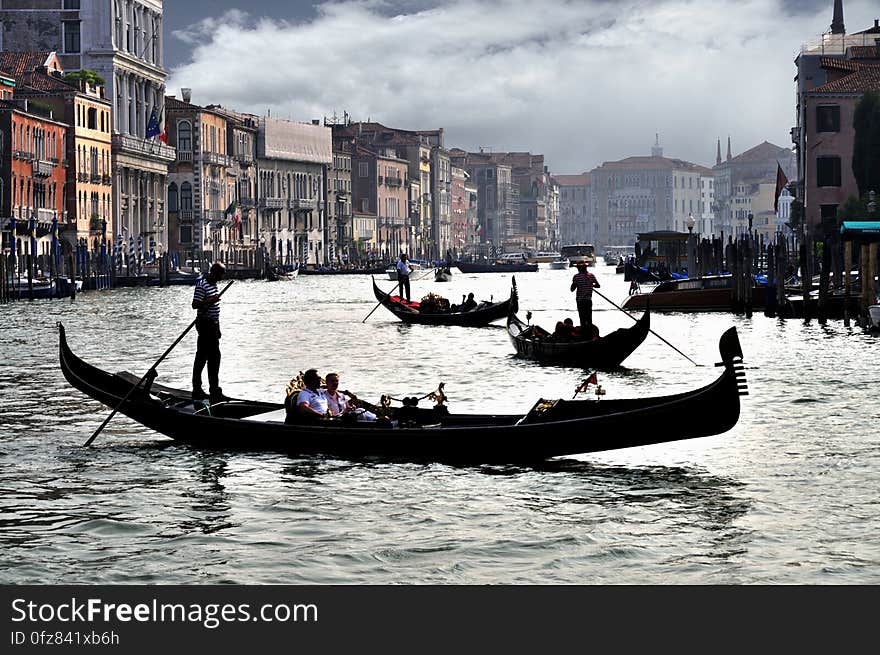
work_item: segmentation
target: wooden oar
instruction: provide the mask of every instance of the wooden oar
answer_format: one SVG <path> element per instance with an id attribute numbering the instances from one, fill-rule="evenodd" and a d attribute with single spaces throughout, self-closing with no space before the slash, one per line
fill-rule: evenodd
<path id="1" fill-rule="evenodd" d="M 681 351 L 649 327 L 649 331 L 662 341 L 668 345 L 696 366 L 702 366 L 696 362 Z M 634 316 L 612 301 L 594 287 L 592 291 L 601 297 L 635 321 L 638 322 L 639 319 Z"/>
<path id="2" fill-rule="evenodd" d="M 363 324 L 376 310 L 383 303 L 385 299 L 384 298 L 376 304 L 362 321 Z M 410 281 L 412 282 L 423 278 L 434 269 L 425 269 L 419 277 Z M 383 292 L 386 296 L 390 296 L 390 292 L 393 291 L 393 287 L 392 290 L 388 292 Z"/>
<path id="3" fill-rule="evenodd" d="M 83 445 L 83 447 L 88 447 L 105 427 L 125 402 L 138 387 L 149 377 L 155 378 L 157 374 L 155 369 L 186 335 L 195 325 L 198 319 L 197 316 L 189 325 L 149 369 L 144 375 L 126 394 L 99 427 Z M 224 294 L 235 280 L 230 280 L 224 289 L 218 294 L 218 298 Z"/>

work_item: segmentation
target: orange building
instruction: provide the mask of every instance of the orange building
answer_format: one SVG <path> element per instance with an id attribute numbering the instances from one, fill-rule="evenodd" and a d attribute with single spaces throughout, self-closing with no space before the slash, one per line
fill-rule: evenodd
<path id="1" fill-rule="evenodd" d="M 0 144 L 2 148 L 2 164 L 0 170 L 4 231 L 9 230 L 11 219 L 15 217 L 19 254 L 50 255 L 52 221 L 56 218 L 61 225 L 65 219 L 65 189 L 66 175 L 64 156 L 66 141 L 66 125 L 54 119 L 51 109 L 45 105 L 24 99 L 20 101 L 0 100 Z M 36 251 L 31 253 L 32 237 L 36 239 Z"/>

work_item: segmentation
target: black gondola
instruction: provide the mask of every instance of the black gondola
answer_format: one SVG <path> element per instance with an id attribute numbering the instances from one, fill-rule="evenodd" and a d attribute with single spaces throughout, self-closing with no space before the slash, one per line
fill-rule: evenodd
<path id="1" fill-rule="evenodd" d="M 146 390 L 139 388 L 123 401 L 137 378 L 129 374 L 111 374 L 86 363 L 70 350 L 63 327 L 60 323 L 60 364 L 64 376 L 75 388 L 145 426 L 178 441 L 198 448 L 283 452 L 298 455 L 320 454 L 358 460 L 366 458 L 417 461 L 438 461 L 467 464 L 500 463 L 537 463 L 547 458 L 646 445 L 721 434 L 736 425 L 740 411 L 740 395 L 747 394 L 740 346 L 735 327 L 730 329 L 719 339 L 723 371 L 716 380 L 697 390 L 662 397 L 609 400 L 539 400 L 528 413 L 511 415 L 483 414 L 450 414 L 442 404 L 428 410 L 416 407 L 389 408 L 387 417 L 373 423 L 326 420 L 304 425 L 284 423 L 282 404 L 233 399 L 211 405 L 192 402 L 189 392 L 153 384 Z"/>
<path id="2" fill-rule="evenodd" d="M 432 313 L 422 312 L 416 307 L 400 302 L 399 297 L 381 291 L 373 278 L 373 289 L 376 300 L 403 322 L 413 324 L 460 326 L 473 327 L 485 326 L 494 321 L 506 317 L 510 311 L 511 303 L 510 298 L 494 303 L 484 301 L 472 310 L 464 312 L 436 312 Z"/>
<path id="3" fill-rule="evenodd" d="M 640 319 L 631 327 L 618 329 L 602 337 L 595 339 L 587 339 L 558 337 L 536 325 L 530 325 L 521 321 L 513 309 L 508 316 L 507 325 L 509 337 L 519 356 L 545 363 L 594 368 L 604 370 L 617 368 L 645 339 L 649 331 L 650 325 L 649 311 L 645 311 Z M 516 298 L 516 285 L 514 279 L 512 297 Z"/>

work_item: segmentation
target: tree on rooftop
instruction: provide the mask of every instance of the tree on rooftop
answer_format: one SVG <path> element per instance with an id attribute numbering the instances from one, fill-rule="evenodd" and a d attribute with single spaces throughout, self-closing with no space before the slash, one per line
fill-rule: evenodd
<path id="1" fill-rule="evenodd" d="M 62 78 L 64 81 L 73 82 L 83 80 L 92 86 L 105 86 L 105 80 L 95 71 L 87 69 L 80 69 L 82 70 L 65 73 Z"/>

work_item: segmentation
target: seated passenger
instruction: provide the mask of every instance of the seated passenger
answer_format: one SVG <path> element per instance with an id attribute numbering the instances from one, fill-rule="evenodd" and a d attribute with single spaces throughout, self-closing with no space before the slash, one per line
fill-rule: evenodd
<path id="1" fill-rule="evenodd" d="M 356 396 L 347 391 L 339 391 L 339 374 L 334 372 L 326 374 L 326 390 L 324 393 L 327 403 L 329 412 L 331 416 L 349 417 L 349 416 L 361 421 L 374 421 L 378 418 L 375 414 L 357 406 L 358 401 Z"/>
<path id="2" fill-rule="evenodd" d="M 564 321 L 565 330 L 568 337 L 573 338 L 578 337 L 580 333 L 579 328 L 575 326 L 571 318 L 566 318 Z"/>
<path id="3" fill-rule="evenodd" d="M 567 329 L 563 321 L 558 321 L 556 324 L 553 335 L 558 338 L 569 338 L 570 334 Z"/>
<path id="4" fill-rule="evenodd" d="M 303 376 L 305 388 L 299 391 L 296 397 L 294 406 L 287 404 L 288 422 L 318 419 L 329 415 L 326 394 L 320 387 L 321 381 L 316 369 L 308 369 Z"/>
<path id="5" fill-rule="evenodd" d="M 468 294 L 467 299 L 463 301 L 460 307 L 460 311 L 464 312 L 472 310 L 477 307 L 477 303 L 474 298 L 474 294 L 472 292 Z"/>

